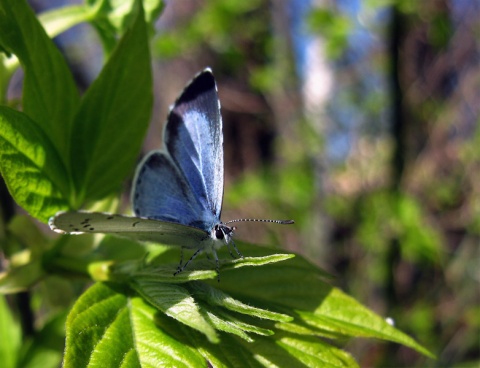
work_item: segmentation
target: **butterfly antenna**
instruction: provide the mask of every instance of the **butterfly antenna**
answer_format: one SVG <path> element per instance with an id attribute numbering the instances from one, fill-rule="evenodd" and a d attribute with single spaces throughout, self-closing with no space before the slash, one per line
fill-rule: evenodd
<path id="1" fill-rule="evenodd" d="M 286 224 L 294 224 L 294 220 L 284 220 L 264 219 L 234 219 L 236 220 L 231 220 L 224 223 L 225 225 L 230 223 L 241 222 L 265 222 L 269 223 Z"/>

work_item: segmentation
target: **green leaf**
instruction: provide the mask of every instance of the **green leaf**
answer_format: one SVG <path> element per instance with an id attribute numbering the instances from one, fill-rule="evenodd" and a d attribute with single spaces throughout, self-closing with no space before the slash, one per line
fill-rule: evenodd
<path id="1" fill-rule="evenodd" d="M 314 337 L 302 337 L 286 334 L 277 334 L 272 338 L 259 338 L 255 343 L 255 358 L 265 366 L 295 366 L 318 367 L 359 367 L 354 359 L 346 352 L 332 346 Z"/>
<path id="2" fill-rule="evenodd" d="M 382 318 L 363 306 L 354 299 L 336 288 L 332 288 L 321 305 L 313 312 L 298 311 L 300 317 L 308 326 L 323 332 L 324 330 L 346 336 L 355 337 L 364 337 L 375 338 L 399 343 L 412 348 L 421 353 L 432 358 L 434 357 L 428 350 L 424 348 L 413 339 L 395 328 L 388 323 L 385 318 Z"/>
<path id="3" fill-rule="evenodd" d="M 52 143 L 40 128 L 26 115 L 6 107 L 0 107 L 0 171 L 11 194 L 17 203 L 35 217 L 46 222 L 49 216 L 58 211 L 68 207 L 66 196 L 69 186 L 65 168 Z"/>
<path id="4" fill-rule="evenodd" d="M 250 332 L 263 335 L 272 335 L 273 331 L 238 320 L 230 311 L 236 312 L 247 316 L 278 321 L 290 321 L 292 317 L 282 314 L 249 306 L 210 286 L 200 282 L 185 282 L 195 277 L 202 279 L 206 274 L 211 278 L 216 277 L 216 272 L 190 271 L 187 277 L 181 279 L 183 272 L 176 276 L 172 276 L 172 267 L 161 268 L 148 266 L 138 271 L 139 264 L 133 266 L 129 265 L 117 267 L 116 274 L 134 269 L 131 279 L 131 286 L 150 303 L 161 311 L 183 323 L 203 333 L 213 342 L 219 341 L 212 327 L 221 331 L 232 333 L 248 341 L 254 341 L 244 332 Z M 267 259 L 271 262 L 281 261 L 294 255 L 277 255 L 270 257 L 258 257 L 259 263 L 264 263 Z M 257 265 L 252 257 L 247 263 Z M 174 283 L 183 282 L 183 285 L 177 285 L 167 282 L 172 280 Z"/>
<path id="5" fill-rule="evenodd" d="M 206 311 L 206 318 L 217 330 L 227 332 L 235 335 L 249 342 L 255 341 L 246 333 L 246 331 L 255 333 L 263 335 L 272 335 L 273 331 L 256 327 L 256 326 L 246 324 L 241 322 L 237 320 L 233 320 L 229 317 L 225 318 L 220 317 L 222 312 L 217 311 L 217 313 L 211 313 L 210 311 Z"/>
<path id="6" fill-rule="evenodd" d="M 64 6 L 46 11 L 38 15 L 38 19 L 42 25 L 49 37 L 53 38 L 63 32 L 74 26 L 83 22 L 91 20 L 95 15 L 95 11 L 96 10 L 84 5 L 72 5 L 68 6 Z M 19 60 L 13 55 L 8 59 L 2 59 L 0 54 L 0 61 L 2 61 L 0 68 L 0 76 L 2 66 L 5 68 L 7 80 L 19 66 Z"/>
<path id="7" fill-rule="evenodd" d="M 246 336 L 241 336 L 240 324 L 233 327 L 239 333 L 232 335 L 221 333 L 221 344 L 212 343 L 205 339 L 203 334 L 175 321 L 145 302 L 140 298 L 132 296 L 119 289 L 115 290 L 106 284 L 97 283 L 84 293 L 74 306 L 67 320 L 67 340 L 64 363 L 64 367 L 93 366 L 185 366 L 189 367 L 206 366 L 205 358 L 214 366 L 242 367 L 249 366 L 299 366 L 299 361 L 308 366 L 356 367 L 355 363 L 349 354 L 331 346 L 315 338 L 297 336 L 285 333 L 267 337 L 257 336 L 254 341 Z M 216 327 L 224 327 L 230 333 L 234 333 L 226 320 L 213 317 Z M 257 328 L 255 332 L 270 336 L 268 330 Z"/>
<path id="8" fill-rule="evenodd" d="M 140 298 L 131 296 L 119 290 L 115 290 L 105 284 L 97 283 L 84 293 L 78 300 L 68 316 L 66 325 L 67 335 L 64 362 L 64 367 L 90 367 L 95 366 L 114 367 L 157 367 L 161 366 L 190 367 L 204 366 L 205 362 L 201 355 L 193 348 L 177 340 L 164 330 L 163 325 L 168 325 L 170 321 L 158 315 L 158 310 L 147 304 Z"/>
<path id="9" fill-rule="evenodd" d="M 134 273 L 134 278 L 139 277 L 143 279 L 157 282 L 180 283 L 184 283 L 188 281 L 216 279 L 218 275 L 212 267 L 212 263 L 200 260 L 195 262 L 191 270 L 187 269 L 180 273 L 175 275 L 176 265 L 167 265 L 163 264 L 158 266 L 150 266 L 144 267 Z M 267 264 L 278 262 L 294 257 L 294 254 L 275 254 L 261 257 L 248 257 L 232 260 L 220 260 L 220 275 L 224 271 L 247 266 L 261 266 Z M 163 254 L 159 257 L 165 261 L 165 257 L 170 255 Z M 121 266 L 118 266 L 120 273 Z"/>
<path id="10" fill-rule="evenodd" d="M 175 267 L 171 267 L 174 265 L 165 266 L 146 267 L 139 271 L 133 274 L 133 278 L 141 278 L 141 279 L 155 282 L 172 283 L 170 284 L 179 283 L 185 283 L 189 281 L 196 280 L 201 280 L 214 279 L 218 276 L 215 270 L 196 270 L 184 271 L 174 276 Z"/>
<path id="11" fill-rule="evenodd" d="M 45 32 L 32 10 L 24 0 L 6 0 L 0 2 L 0 45 L 7 50 L 17 56 L 23 67 L 25 75 L 23 86 L 23 111 L 38 124 L 40 128 L 49 138 L 58 151 L 61 157 L 67 159 L 68 155 L 73 114 L 76 110 L 79 102 L 79 96 L 71 73 L 63 57 Z"/>
<path id="12" fill-rule="evenodd" d="M 349 337 L 365 336 L 401 343 L 427 355 L 432 355 L 412 339 L 391 326 L 383 319 L 337 289 L 324 282 L 325 273 L 298 256 L 284 261 L 257 267 L 244 267 L 233 270 L 222 270 L 221 282 L 209 280 L 210 285 L 197 281 L 173 284 L 153 278 L 157 268 L 150 266 L 144 267 L 139 263 L 124 268 L 120 267 L 117 272 L 131 272 L 130 284 L 142 298 L 131 295 L 127 291 L 98 283 L 87 291 L 73 308 L 69 321 L 78 318 L 78 324 L 67 323 L 67 357 L 84 355 L 84 361 L 74 361 L 80 367 L 94 355 L 99 363 L 112 365 L 116 362 L 113 355 L 130 356 L 133 362 L 159 362 L 163 365 L 180 365 L 179 361 L 166 361 L 166 356 L 179 357 L 186 353 L 185 366 L 205 365 L 204 358 L 213 366 L 243 367 L 248 366 L 309 366 L 356 367 L 357 365 L 348 352 L 343 351 L 320 338 L 325 336 L 341 345 Z M 245 253 L 262 259 L 271 249 L 241 244 Z M 121 335 L 124 346 L 115 346 L 117 337 Z M 169 260 L 168 251 L 160 255 Z M 92 326 L 100 331 L 89 332 Z M 70 349 L 86 349 L 82 352 Z"/>
<path id="13" fill-rule="evenodd" d="M 214 367 L 330 367 L 354 367 L 358 366 L 352 357 L 346 352 L 327 344 L 317 338 L 307 337 L 299 338 L 295 336 L 286 334 L 276 334 L 272 336 L 258 336 L 252 343 L 227 334 L 221 334 L 221 344 L 208 344 L 200 339 L 197 333 L 190 333 L 180 328 L 177 338 L 187 341 L 198 349 Z"/>
<path id="14" fill-rule="evenodd" d="M 319 336 L 342 336 L 355 337 L 359 336 L 370 337 L 396 342 L 408 346 L 429 357 L 433 356 L 430 352 L 411 338 L 387 323 L 385 319 L 377 315 L 338 289 L 324 282 L 324 274 L 299 256 L 287 261 L 261 267 L 239 269 L 234 272 L 224 272 L 218 288 L 224 290 L 233 297 L 260 307 L 267 307 L 274 310 L 283 311 L 287 314 L 296 313 L 297 317 L 294 322 L 289 322 L 285 325 L 279 324 L 278 327 L 290 331 L 308 331 Z M 255 246 L 250 249 L 247 245 L 242 245 L 243 250 L 249 254 L 261 254 L 266 251 Z"/>
<path id="15" fill-rule="evenodd" d="M 2 342 L 0 345 L 0 359 L 3 368 L 14 368 L 18 366 L 17 364 L 19 356 L 19 352 L 21 344 L 21 331 L 19 323 L 15 321 L 14 317 L 11 312 L 5 299 L 5 297 L 0 295 L 0 341 Z"/>
<path id="16" fill-rule="evenodd" d="M 283 322 L 291 321 L 294 318 L 287 315 L 273 312 L 251 306 L 236 300 L 227 294 L 207 284 L 199 282 L 193 282 L 189 284 L 189 288 L 194 296 L 206 301 L 211 305 L 220 306 L 232 311 L 249 315 L 264 319 L 266 319 Z"/>
<path id="17" fill-rule="evenodd" d="M 147 32 L 143 12 L 139 12 L 135 22 L 122 39 L 99 76 L 87 91 L 75 118 L 72 137 L 73 141 L 70 159 L 75 184 L 79 194 L 74 207 L 80 207 L 85 200 L 90 201 L 97 200 L 119 189 L 121 183 L 131 171 L 141 146 L 149 121 L 152 105 L 152 81 Z"/>
<path id="18" fill-rule="evenodd" d="M 153 282 L 137 277 L 131 285 L 142 297 L 159 310 L 181 322 L 205 334 L 209 341 L 216 343 L 218 338 L 212 326 L 208 323 L 200 312 L 199 307 L 186 289 L 180 285 L 168 284 Z"/>

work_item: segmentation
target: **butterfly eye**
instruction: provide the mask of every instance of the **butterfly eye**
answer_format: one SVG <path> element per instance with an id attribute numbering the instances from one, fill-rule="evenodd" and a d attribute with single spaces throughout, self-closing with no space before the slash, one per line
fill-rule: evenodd
<path id="1" fill-rule="evenodd" d="M 220 240 L 224 238 L 224 234 L 222 230 L 223 229 L 221 229 L 217 226 L 216 225 L 215 234 L 216 238 Z"/>

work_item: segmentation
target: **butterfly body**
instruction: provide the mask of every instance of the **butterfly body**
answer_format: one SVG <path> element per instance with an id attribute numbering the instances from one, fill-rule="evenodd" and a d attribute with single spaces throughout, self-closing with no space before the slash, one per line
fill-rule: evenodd
<path id="1" fill-rule="evenodd" d="M 194 250 L 194 255 L 184 264 L 180 263 L 176 273 L 180 272 L 199 254 L 204 251 L 213 254 L 218 272 L 219 264 L 216 250 L 224 245 L 232 245 L 238 255 L 242 256 L 234 244 L 232 237 L 236 228 L 220 221 L 223 196 L 224 178 L 224 168 L 222 122 L 216 84 L 211 70 L 207 68 L 196 76 L 187 86 L 170 110 L 165 127 L 163 149 L 151 152 L 141 161 L 136 170 L 131 197 L 134 216 L 115 215 L 80 211 L 72 212 L 60 212 L 50 219 L 49 224 L 54 231 L 73 234 L 84 233 L 108 233 L 143 241 L 152 241 Z M 262 220 L 254 220 L 281 223 L 292 223 L 292 221 Z"/>

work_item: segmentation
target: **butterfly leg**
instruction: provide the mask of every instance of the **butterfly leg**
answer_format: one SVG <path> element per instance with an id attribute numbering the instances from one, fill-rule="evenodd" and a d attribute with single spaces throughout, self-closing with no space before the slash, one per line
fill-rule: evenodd
<path id="1" fill-rule="evenodd" d="M 203 250 L 203 248 L 200 248 L 195 251 L 195 252 L 186 263 L 182 265 L 180 262 L 180 264 L 177 269 L 177 270 L 174 274 L 174 276 L 181 272 L 187 267 L 189 263 L 195 259 Z M 183 258 L 183 247 L 182 249 L 182 260 Z"/>
<path id="2" fill-rule="evenodd" d="M 219 261 L 215 248 L 212 248 L 212 253 L 213 253 L 216 265 L 217 279 L 218 282 L 220 282 L 220 278 L 219 265 Z"/>
<path id="3" fill-rule="evenodd" d="M 229 252 L 229 253 L 231 256 L 231 257 L 235 259 L 236 258 L 233 254 L 231 250 L 230 242 L 225 240 L 225 243 Z"/>
<path id="4" fill-rule="evenodd" d="M 239 251 L 234 242 L 232 238 L 227 239 L 226 237 L 224 241 L 226 245 L 229 252 L 229 253 L 233 259 L 236 259 L 236 255 L 235 257 L 231 250 L 231 245 L 232 243 L 233 247 L 240 258 L 244 258 L 244 257 Z"/>
<path id="5" fill-rule="evenodd" d="M 177 270 L 174 274 L 174 276 L 178 273 L 182 271 L 184 267 L 182 267 L 183 261 L 184 248 L 182 246 L 181 248 L 181 252 L 179 265 L 177 266 Z"/>
<path id="6" fill-rule="evenodd" d="M 232 240 L 234 239 L 230 239 L 231 244 L 232 242 L 233 247 L 240 258 L 244 258 L 243 254 L 240 252 L 236 246 L 234 241 Z M 235 258 L 232 254 L 233 253 L 229 253 L 231 254 L 233 258 Z"/>

